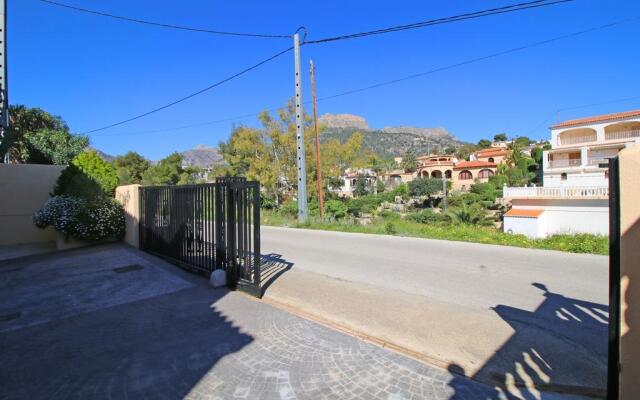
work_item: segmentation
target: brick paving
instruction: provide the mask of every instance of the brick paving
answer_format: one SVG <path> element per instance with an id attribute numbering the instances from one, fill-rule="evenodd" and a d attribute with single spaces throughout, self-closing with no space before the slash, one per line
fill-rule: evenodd
<path id="1" fill-rule="evenodd" d="M 0 264 L 0 283 L 6 303 L 0 303 L 0 315 L 21 315 L 11 320 L 0 320 L 0 399 L 376 399 L 471 399 L 504 398 L 494 389 L 333 330 L 236 293 L 208 288 L 204 279 L 186 273 L 160 260 L 125 246 L 111 245 L 25 261 Z M 117 274 L 113 269 L 133 263 L 144 267 Z M 26 293 L 41 294 L 37 301 L 29 302 Z M 60 305 L 61 310 L 41 305 L 48 302 Z M 99 281 L 100 292 L 93 292 L 93 281 Z M 128 285 L 138 288 L 137 293 L 122 289 Z M 58 288 L 49 296 L 45 295 L 51 287 Z M 31 286 L 24 278 L 32 275 Z M 59 296 L 81 300 L 60 300 Z M 11 302 L 12 297 L 23 300 Z M 23 318 L 29 323 L 20 325 Z"/>

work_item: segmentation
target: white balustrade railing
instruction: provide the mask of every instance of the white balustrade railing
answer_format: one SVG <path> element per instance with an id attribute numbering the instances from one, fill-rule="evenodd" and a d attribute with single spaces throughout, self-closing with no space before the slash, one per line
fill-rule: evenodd
<path id="1" fill-rule="evenodd" d="M 583 186 L 581 187 L 503 187 L 503 198 L 510 198 L 535 197 L 556 198 L 573 198 L 596 197 L 607 197 L 609 191 L 607 186 Z"/>
<path id="2" fill-rule="evenodd" d="M 559 141 L 558 145 L 569 145 L 573 144 L 593 142 L 597 140 L 597 137 L 595 133 L 593 135 L 579 136 L 571 136 L 563 137 L 561 133 L 559 137 L 558 136 Z"/>
<path id="3" fill-rule="evenodd" d="M 640 137 L 640 129 L 638 130 L 621 131 L 615 132 L 605 132 L 605 140 L 618 140 L 629 139 L 633 138 Z"/>
<path id="4" fill-rule="evenodd" d="M 549 167 L 554 168 L 569 167 L 580 166 L 581 164 L 581 159 L 559 159 L 557 160 L 550 160 L 549 163 Z"/>

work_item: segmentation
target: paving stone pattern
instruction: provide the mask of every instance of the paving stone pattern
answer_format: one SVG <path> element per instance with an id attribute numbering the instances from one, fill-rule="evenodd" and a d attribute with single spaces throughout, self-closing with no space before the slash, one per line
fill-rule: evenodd
<path id="1" fill-rule="evenodd" d="M 146 268 L 121 274 L 113 272 L 113 279 L 127 278 L 136 285 L 153 275 L 160 290 L 142 297 L 130 296 L 127 301 L 114 303 L 93 298 L 93 306 L 55 318 L 51 315 L 28 326 L 0 331 L 0 399 L 367 399 L 485 399 L 502 398 L 494 389 L 333 330 L 236 293 L 208 287 L 205 279 L 187 274 L 162 261 L 127 247 L 114 245 L 76 253 L 68 253 L 67 257 L 81 254 L 88 271 L 95 263 L 94 251 L 104 268 L 111 252 L 114 268 L 138 262 L 143 262 Z M 93 286 L 78 281 L 80 275 L 75 271 L 70 274 L 77 286 L 63 285 L 68 294 L 86 299 Z M 37 281 L 39 273 L 46 274 L 49 267 L 41 263 L 38 268 L 29 268 Z M 48 274 L 52 281 L 65 279 L 65 270 L 56 269 L 57 275 Z M 0 276 L 13 273 L 10 265 L 4 264 L 0 266 Z M 81 258 L 75 257 L 74 269 Z M 31 310 L 26 308 L 22 310 L 27 316 Z M 104 290 L 99 296 L 110 296 Z M 21 291 L 14 286 L 8 290 Z M 51 265 L 60 265 L 57 259 Z"/>

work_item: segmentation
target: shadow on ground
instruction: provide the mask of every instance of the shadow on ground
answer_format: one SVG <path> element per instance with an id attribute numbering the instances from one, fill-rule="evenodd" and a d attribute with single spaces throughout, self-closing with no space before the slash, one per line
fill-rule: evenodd
<path id="1" fill-rule="evenodd" d="M 282 254 L 269 253 L 271 254 L 261 255 L 261 294 L 264 295 L 267 290 L 273 283 L 276 280 L 283 274 L 291 269 L 294 264 L 282 258 Z"/>
<path id="2" fill-rule="evenodd" d="M 537 399 L 554 398 L 559 393 L 604 397 L 606 392 L 607 341 L 608 325 L 608 306 L 574 299 L 549 291 L 545 285 L 538 283 L 532 285 L 543 291 L 544 300 L 537 309 L 532 312 L 503 305 L 494 308 L 495 312 L 515 330 L 515 334 L 472 376 L 476 380 L 492 384 L 494 391 L 489 399 Z M 457 364 L 450 364 L 447 370 L 456 376 L 448 385 L 456 391 L 451 400 L 467 398 L 465 392 L 466 385 L 465 370 Z"/>
<path id="3" fill-rule="evenodd" d="M 35 318 L 30 326 L 8 326 L 12 321 L 0 321 L 0 399 L 130 398 L 176 399 L 194 395 L 194 391 L 215 389 L 211 380 L 199 385 L 202 378 L 225 356 L 238 351 L 253 342 L 254 338 L 242 332 L 216 309 L 216 303 L 228 294 L 227 290 L 213 290 L 181 273 L 183 286 L 176 285 L 176 277 L 153 263 L 146 263 L 143 258 L 134 259 L 145 268 L 124 273 L 113 270 L 120 260 L 138 254 L 116 247 L 101 251 L 69 253 L 60 258 L 61 269 L 56 268 L 56 255 L 32 268 L 23 261 L 20 270 L 4 265 L 0 270 L 0 279 L 3 289 L 15 292 L 13 307 L 20 310 L 16 318 L 27 319 L 34 313 L 46 311 L 47 320 Z M 140 280 L 148 285 L 156 285 L 163 293 L 140 299 L 118 292 L 119 279 Z M 38 306 L 43 302 L 56 302 L 69 313 L 56 316 L 54 311 Z M 111 305 L 102 298 L 112 296 L 126 296 L 120 304 Z M 94 283 L 93 290 L 78 284 L 78 279 Z M 33 301 L 34 293 L 44 292 L 42 300 Z M 56 282 L 74 283 L 52 289 Z M 87 309 L 86 305 L 92 302 L 99 309 Z M 31 275 L 31 280 L 22 279 L 17 274 Z M 39 274 L 45 274 L 46 279 L 38 280 Z M 113 285 L 107 292 L 104 285 Z M 90 294 L 83 297 L 81 291 Z M 29 288 L 38 283 L 38 288 Z"/>

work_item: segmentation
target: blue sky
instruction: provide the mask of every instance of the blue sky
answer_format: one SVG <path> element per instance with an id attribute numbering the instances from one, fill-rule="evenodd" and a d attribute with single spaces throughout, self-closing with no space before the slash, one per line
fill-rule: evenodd
<path id="1" fill-rule="evenodd" d="M 71 11 L 32 0 L 8 0 L 10 102 L 40 107 L 64 118 L 75 132 L 82 132 L 125 119 L 189 94 L 292 45 L 289 40 L 219 36 L 151 27 Z M 319 113 L 353 113 L 365 117 L 371 127 L 410 125 L 422 127 L 443 126 L 462 140 L 473 141 L 501 132 L 547 139 L 547 126 L 557 119 L 553 110 L 640 96 L 640 56 L 637 50 L 640 20 L 400 83 L 319 103 Z M 389 34 L 303 47 L 305 100 L 310 99 L 308 87 L 308 61 L 315 60 L 319 98 L 436 68 L 619 20 L 640 15 L 640 1 L 577 0 L 572 3 Z M 517 1 L 402 1 L 386 2 L 325 0 L 321 2 L 184 0 L 177 2 L 145 0 L 59 0 L 69 4 L 136 18 L 221 30 L 289 34 L 303 24 L 312 39 L 419 21 L 509 4 Z M 258 124 L 253 118 L 153 133 L 142 132 L 203 123 L 257 112 L 284 104 L 293 94 L 293 57 L 292 52 L 240 78 L 176 106 L 134 122 L 90 135 L 92 145 L 112 155 L 134 150 L 154 160 L 201 144 L 216 145 L 227 138 L 234 124 Z M 559 119 L 640 108 L 640 98 L 614 103 L 563 111 Z"/>

